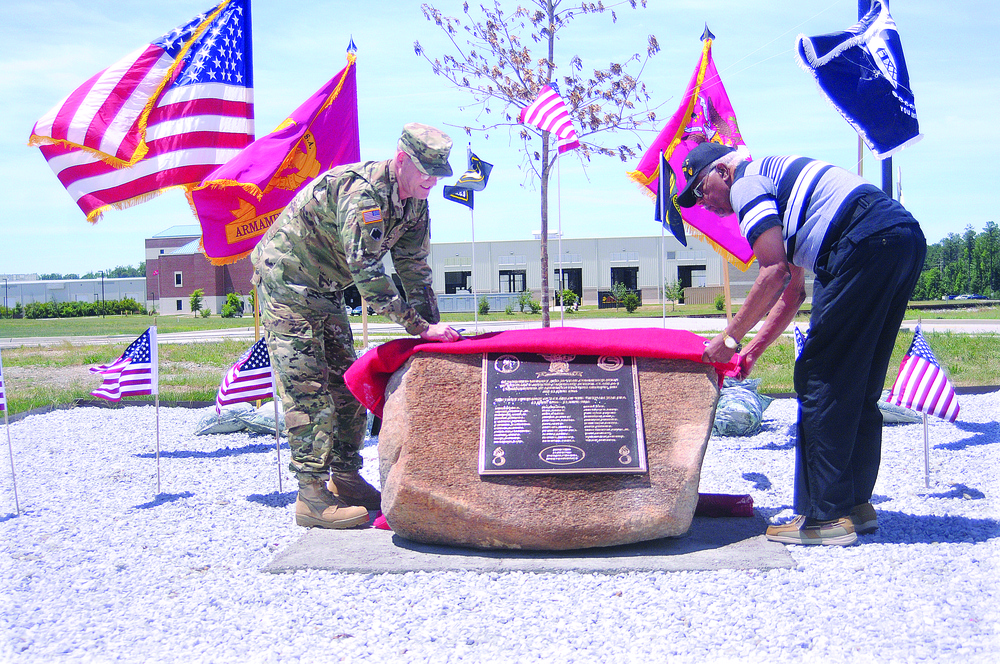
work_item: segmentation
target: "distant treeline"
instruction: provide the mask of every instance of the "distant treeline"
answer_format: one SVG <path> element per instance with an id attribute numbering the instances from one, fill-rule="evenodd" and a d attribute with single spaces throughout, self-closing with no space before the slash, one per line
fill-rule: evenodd
<path id="1" fill-rule="evenodd" d="M 107 279 L 112 278 L 123 278 L 146 277 L 144 260 L 138 267 L 122 266 L 103 271 L 103 277 Z M 102 271 L 96 271 L 87 273 L 81 276 L 75 273 L 61 274 L 57 273 L 43 274 L 39 274 L 39 280 L 58 280 L 81 279 L 97 279 L 102 277 Z"/>
<path id="2" fill-rule="evenodd" d="M 52 318 L 64 318 L 88 316 L 132 314 L 147 314 L 145 307 L 130 297 L 119 300 L 110 300 L 94 302 L 33 302 L 23 306 L 19 302 L 13 307 L 6 307 L 0 306 L 0 318 L 29 319 Z"/>
<path id="3" fill-rule="evenodd" d="M 1000 295 L 1000 229 L 995 221 L 990 221 L 985 224 L 983 231 L 977 234 L 970 224 L 962 235 L 951 233 L 938 243 L 929 246 L 924 266 L 913 295 L 913 300 L 932 300 L 967 294 L 985 296 L 996 300 Z"/>

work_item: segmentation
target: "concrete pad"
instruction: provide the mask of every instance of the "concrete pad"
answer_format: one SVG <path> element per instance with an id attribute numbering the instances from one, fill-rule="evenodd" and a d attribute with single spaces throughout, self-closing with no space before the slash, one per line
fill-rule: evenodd
<path id="1" fill-rule="evenodd" d="M 740 569 L 795 568 L 796 564 L 785 545 L 767 541 L 763 535 L 766 525 L 764 518 L 711 518 L 695 517 L 687 535 L 620 546 L 567 551 L 505 551 L 473 549 L 425 544 L 409 541 L 389 531 L 370 528 L 335 530 L 312 529 L 287 549 L 278 553 L 264 571 L 276 573 L 308 569 L 320 569 L 350 573 L 401 573 L 405 572 L 463 570 L 481 572 L 503 572 L 516 571 L 545 573 L 580 572 L 615 574 L 623 572 Z"/>

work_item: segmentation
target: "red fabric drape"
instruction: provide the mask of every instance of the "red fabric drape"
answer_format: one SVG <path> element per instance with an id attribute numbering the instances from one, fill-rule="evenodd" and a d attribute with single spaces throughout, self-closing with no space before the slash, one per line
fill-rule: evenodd
<path id="1" fill-rule="evenodd" d="M 524 352 L 583 355 L 615 355 L 689 360 L 701 362 L 706 340 L 688 331 L 651 328 L 641 328 L 598 330 L 568 327 L 550 328 L 515 330 L 483 334 L 452 343 L 427 342 L 416 338 L 399 339 L 385 343 L 368 352 L 356 361 L 344 375 L 347 386 L 363 405 L 378 416 L 382 416 L 385 388 L 392 373 L 416 352 L 467 354 L 480 354 L 488 352 Z M 732 361 L 726 364 L 714 364 L 721 384 L 723 374 L 736 371 L 736 363 Z"/>

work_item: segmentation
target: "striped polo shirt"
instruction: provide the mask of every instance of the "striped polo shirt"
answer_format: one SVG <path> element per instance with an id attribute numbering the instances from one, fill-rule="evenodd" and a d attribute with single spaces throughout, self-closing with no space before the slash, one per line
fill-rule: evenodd
<path id="1" fill-rule="evenodd" d="M 759 160 L 743 162 L 738 166 L 730 193 L 732 207 L 738 213 L 741 231 L 751 245 L 766 229 L 781 225 L 788 259 L 794 265 L 813 270 L 825 235 L 840 214 L 862 189 L 867 190 L 871 185 L 864 179 L 844 169 L 818 160 L 797 156 L 771 156 Z"/>

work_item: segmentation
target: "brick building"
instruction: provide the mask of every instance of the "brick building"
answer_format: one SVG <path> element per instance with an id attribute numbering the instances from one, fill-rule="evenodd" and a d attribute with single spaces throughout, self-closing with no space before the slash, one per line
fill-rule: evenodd
<path id="1" fill-rule="evenodd" d="M 233 263 L 219 266 L 213 265 L 200 250 L 201 228 L 197 225 L 183 225 L 169 228 L 145 240 L 146 272 L 146 307 L 157 309 L 161 314 L 178 313 L 190 313 L 190 297 L 195 289 L 204 290 L 203 306 L 215 314 L 219 313 L 229 293 L 237 293 L 244 301 L 245 311 L 249 312 L 249 302 L 247 298 L 251 290 L 252 265 L 248 257 Z"/>

